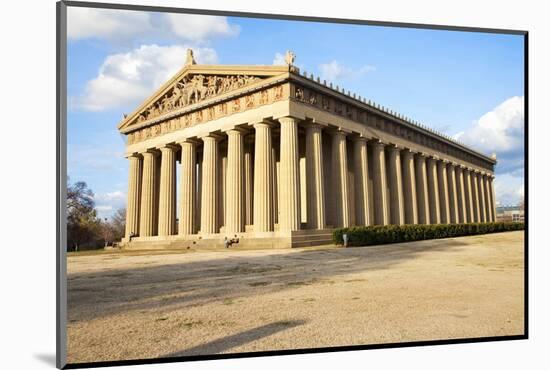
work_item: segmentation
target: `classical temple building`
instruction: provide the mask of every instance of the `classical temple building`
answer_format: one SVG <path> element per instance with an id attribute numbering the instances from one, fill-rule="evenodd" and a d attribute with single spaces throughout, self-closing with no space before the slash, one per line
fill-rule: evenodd
<path id="1" fill-rule="evenodd" d="M 495 221 L 494 169 L 496 157 L 489 157 L 396 113 L 316 78 L 303 74 L 293 65 L 294 55 L 287 51 L 286 65 L 197 65 L 190 50 L 184 67 L 119 124 L 118 130 L 127 137 L 126 155 L 129 161 L 128 195 L 125 246 L 129 248 L 168 247 L 223 247 L 225 238 L 239 238 L 238 247 L 291 247 L 330 243 L 332 228 L 360 225 L 464 223 Z"/>

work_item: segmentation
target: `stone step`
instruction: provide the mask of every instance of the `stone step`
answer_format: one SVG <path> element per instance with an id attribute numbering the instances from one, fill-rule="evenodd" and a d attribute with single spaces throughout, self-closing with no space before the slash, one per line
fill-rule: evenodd
<path id="1" fill-rule="evenodd" d="M 333 244 L 333 240 L 328 240 L 324 239 L 326 240 L 310 241 L 312 240 L 300 241 L 293 241 L 292 243 L 292 247 L 294 248 L 303 247 L 307 247 L 323 245 L 328 245 Z"/>
<path id="2" fill-rule="evenodd" d="M 333 231 L 332 229 L 313 230 L 309 229 L 301 229 L 303 230 L 298 230 L 292 231 L 292 235 L 293 237 L 297 236 L 306 235 L 311 235 L 328 234 L 332 235 Z"/>

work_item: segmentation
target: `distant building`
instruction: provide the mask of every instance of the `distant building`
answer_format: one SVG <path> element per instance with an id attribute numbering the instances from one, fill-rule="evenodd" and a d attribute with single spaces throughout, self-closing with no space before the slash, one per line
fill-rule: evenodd
<path id="1" fill-rule="evenodd" d="M 516 222 L 524 222 L 524 210 L 519 206 L 497 206 L 496 209 L 496 220 L 504 222 L 506 221 L 511 222 L 509 221 Z"/>

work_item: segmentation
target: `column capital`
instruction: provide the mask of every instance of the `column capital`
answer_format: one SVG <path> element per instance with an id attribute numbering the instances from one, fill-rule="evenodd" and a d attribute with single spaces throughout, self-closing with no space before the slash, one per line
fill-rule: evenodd
<path id="1" fill-rule="evenodd" d="M 380 147 L 382 147 L 382 148 L 386 146 L 386 144 L 379 139 L 375 139 L 371 141 L 368 142 L 373 146 Z"/>
<path id="2" fill-rule="evenodd" d="M 151 155 L 156 156 L 160 155 L 160 152 L 158 150 L 154 149 L 148 149 L 138 153 L 141 155 L 145 157 L 147 155 Z"/>
<path id="3" fill-rule="evenodd" d="M 306 121 L 301 124 L 301 126 L 307 129 L 317 129 L 322 130 L 325 126 L 322 125 L 318 123 L 311 121 Z"/>
<path id="4" fill-rule="evenodd" d="M 362 141 L 366 142 L 371 139 L 361 135 L 353 135 L 355 136 L 351 136 L 350 139 L 355 142 L 356 141 Z"/>
<path id="5" fill-rule="evenodd" d="M 126 153 L 125 158 L 129 160 L 132 159 L 140 159 L 141 157 L 141 153 L 135 152 L 133 153 L 127 154 Z"/>
<path id="6" fill-rule="evenodd" d="M 258 121 L 256 122 L 251 122 L 250 125 L 252 125 L 255 129 L 259 127 L 267 127 L 271 128 L 275 125 L 271 122 L 267 121 Z"/>
<path id="7" fill-rule="evenodd" d="M 191 144 L 195 145 L 200 143 L 201 141 L 200 139 L 196 138 L 192 137 L 194 138 L 185 138 L 178 141 L 176 143 L 182 146 L 184 144 Z"/>
<path id="8" fill-rule="evenodd" d="M 297 123 L 302 120 L 300 119 L 295 117 L 289 116 L 283 116 L 285 117 L 280 117 L 276 119 L 281 123 L 284 122 L 295 122 Z"/>
<path id="9" fill-rule="evenodd" d="M 245 135 L 248 131 L 250 131 L 243 127 L 236 126 L 229 128 L 228 128 L 221 131 L 229 135 L 230 133 L 232 134 L 239 133 Z"/>
<path id="10" fill-rule="evenodd" d="M 199 140 L 200 138 L 203 142 L 206 141 L 212 140 L 216 141 L 219 141 L 224 138 L 223 137 L 222 135 L 215 133 L 209 133 L 202 136 L 199 136 Z"/>
<path id="11" fill-rule="evenodd" d="M 332 136 L 339 135 L 346 136 L 350 134 L 351 133 L 340 128 L 328 128 L 327 127 L 326 132 Z"/>
<path id="12" fill-rule="evenodd" d="M 179 148 L 174 144 L 166 144 L 159 147 L 158 148 L 161 152 L 167 150 L 178 150 Z"/>
<path id="13" fill-rule="evenodd" d="M 404 148 L 397 145 L 397 144 L 390 143 L 385 147 L 389 148 L 387 149 L 394 152 L 399 152 Z"/>

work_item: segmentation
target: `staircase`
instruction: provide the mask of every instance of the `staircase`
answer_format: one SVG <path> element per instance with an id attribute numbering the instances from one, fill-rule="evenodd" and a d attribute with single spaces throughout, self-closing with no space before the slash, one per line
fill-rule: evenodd
<path id="1" fill-rule="evenodd" d="M 314 230 L 309 230 L 304 230 L 292 231 L 292 247 L 304 247 L 325 245 L 334 244 L 333 240 L 332 229 Z"/>

